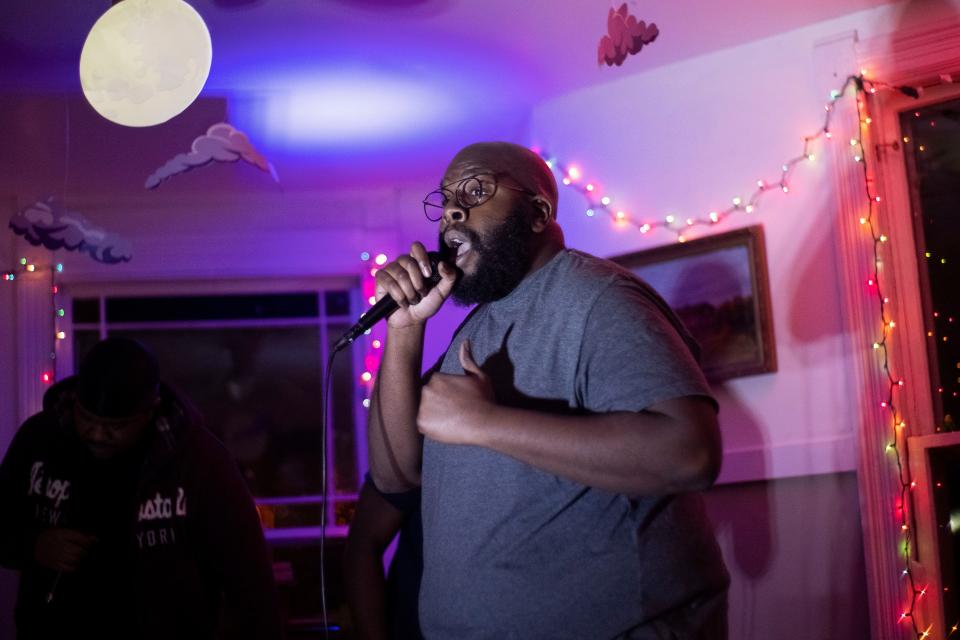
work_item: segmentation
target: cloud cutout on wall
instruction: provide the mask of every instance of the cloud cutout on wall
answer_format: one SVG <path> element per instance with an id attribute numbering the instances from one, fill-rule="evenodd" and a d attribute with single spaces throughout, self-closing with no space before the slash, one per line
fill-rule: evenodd
<path id="1" fill-rule="evenodd" d="M 119 236 L 95 227 L 80 213 L 64 209 L 51 198 L 44 201 L 38 201 L 13 216 L 9 222 L 9 226 L 17 235 L 21 235 L 34 246 L 42 246 L 51 250 L 65 249 L 89 254 L 96 261 L 107 264 L 113 264 L 130 261 L 132 257 L 132 249 L 130 243 Z"/>
<path id="2" fill-rule="evenodd" d="M 656 24 L 647 25 L 644 21 L 638 21 L 636 17 L 629 14 L 627 4 L 623 3 L 617 10 L 609 9 L 608 18 L 608 32 L 601 39 L 598 46 L 598 64 L 605 64 L 609 66 L 622 65 L 628 55 L 639 53 L 643 46 L 652 43 L 660 33 Z"/>
<path id="3" fill-rule="evenodd" d="M 154 189 L 164 181 L 176 175 L 208 164 L 214 161 L 225 162 L 235 162 L 242 159 L 268 173 L 278 182 L 278 178 L 273 166 L 254 148 L 245 134 L 227 123 L 219 123 L 211 126 L 205 135 L 199 136 L 193 141 L 190 152 L 176 155 L 146 179 L 145 188 Z"/>

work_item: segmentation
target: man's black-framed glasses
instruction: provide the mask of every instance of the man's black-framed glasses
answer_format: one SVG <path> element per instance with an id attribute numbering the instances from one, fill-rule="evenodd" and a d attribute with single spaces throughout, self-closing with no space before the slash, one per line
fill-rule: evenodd
<path id="1" fill-rule="evenodd" d="M 481 205 L 493 197 L 499 185 L 532 196 L 536 194 L 528 189 L 498 182 L 498 177 L 510 175 L 505 173 L 481 173 L 449 183 L 430 193 L 423 199 L 423 209 L 428 220 L 435 222 L 442 218 L 444 209 L 452 199 L 462 208 L 468 210 Z"/>

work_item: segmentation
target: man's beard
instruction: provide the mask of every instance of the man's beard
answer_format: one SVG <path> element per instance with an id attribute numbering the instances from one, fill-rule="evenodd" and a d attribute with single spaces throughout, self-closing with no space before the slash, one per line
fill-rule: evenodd
<path id="1" fill-rule="evenodd" d="M 483 237 L 472 230 L 462 227 L 457 230 L 469 239 L 472 251 L 477 253 L 476 270 L 473 275 L 461 274 L 451 296 L 456 303 L 463 306 L 492 302 L 506 296 L 521 282 L 530 266 L 530 239 L 533 233 L 530 223 L 530 210 L 522 204 L 514 208 L 503 225 Z M 449 264 L 454 264 L 457 251 L 446 245 L 441 235 L 439 244 L 441 259 Z"/>

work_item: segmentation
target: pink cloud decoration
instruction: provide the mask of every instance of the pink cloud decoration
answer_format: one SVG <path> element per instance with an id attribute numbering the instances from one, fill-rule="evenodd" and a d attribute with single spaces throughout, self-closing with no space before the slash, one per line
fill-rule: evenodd
<path id="1" fill-rule="evenodd" d="M 636 17 L 629 14 L 627 4 L 623 3 L 617 10 L 610 9 L 608 15 L 608 32 L 600 40 L 598 47 L 598 64 L 614 65 L 621 66 L 628 56 L 639 52 L 643 46 L 652 43 L 659 35 L 659 28 L 652 22 L 649 26 L 643 21 L 638 21 Z"/>
<path id="2" fill-rule="evenodd" d="M 51 250 L 65 249 L 89 254 L 96 261 L 107 264 L 113 264 L 130 261 L 133 257 L 130 243 L 117 235 L 97 228 L 78 212 L 66 210 L 50 197 L 45 201 L 37 201 L 13 216 L 9 222 L 9 227 L 18 235 L 23 236 L 31 245 L 44 247 Z"/>
<path id="3" fill-rule="evenodd" d="M 253 146 L 246 135 L 227 123 L 219 123 L 211 126 L 205 134 L 196 138 L 192 143 L 190 152 L 178 154 L 149 176 L 144 184 L 146 189 L 155 189 L 164 181 L 176 175 L 208 164 L 215 161 L 224 162 L 235 162 L 241 159 L 272 175 L 275 181 L 279 181 L 274 168 Z"/>

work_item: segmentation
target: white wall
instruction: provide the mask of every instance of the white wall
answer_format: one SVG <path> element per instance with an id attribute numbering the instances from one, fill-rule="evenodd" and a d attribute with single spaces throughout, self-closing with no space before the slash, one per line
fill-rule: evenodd
<path id="1" fill-rule="evenodd" d="M 16 364 L 14 336 L 15 326 L 14 283 L 0 281 L 0 451 L 5 453 L 17 426 L 16 422 L 18 378 L 18 370 Z M 0 568 L 0 613 L 0 638 L 14 638 L 13 617 L 7 614 L 12 611 L 17 586 L 16 573 Z M 13 236 L 0 233 L 0 272 L 11 268 L 14 260 L 13 251 Z M 13 198 L 0 199 L 0 215 L 6 217 L 13 213 Z"/>
<path id="2" fill-rule="evenodd" d="M 899 26 L 936 18 L 939 14 L 893 6 L 860 13 L 641 73 L 555 99 L 536 108 L 532 120 L 533 142 L 584 171 L 586 180 L 596 181 L 616 205 L 638 219 L 662 219 L 667 213 L 704 218 L 707 211 L 727 209 L 733 196 L 749 197 L 759 179 L 777 182 L 783 162 L 802 153 L 802 136 L 816 133 L 823 123 L 828 94 L 817 50 L 818 43 L 855 30 L 861 37 L 885 33 Z M 835 210 L 824 150 L 813 148 L 819 158 L 799 166 L 792 176 L 791 193 L 769 192 L 754 213 L 735 215 L 708 230 L 698 226 L 690 238 L 760 223 L 765 231 L 779 371 L 771 374 L 733 380 L 716 388 L 723 407 L 721 417 L 727 460 L 722 481 L 783 477 L 854 469 L 855 461 L 856 388 L 851 385 L 853 348 L 842 330 L 837 273 Z M 617 228 L 607 219 L 585 217 L 585 200 L 576 191 L 562 190 L 560 210 L 569 245 L 608 257 L 675 241 L 673 234 L 660 230 L 643 237 L 634 227 Z M 859 72 L 853 64 L 845 73 Z M 834 83 L 840 89 L 843 74 Z"/>
<path id="3" fill-rule="evenodd" d="M 15 282 L 0 281 L 0 451 L 6 451 L 7 446 L 16 428 L 15 420 L 18 377 L 14 337 L 15 319 Z M 14 238 L 9 235 L 0 235 L 0 271 L 12 269 L 14 262 L 13 250 Z M 13 199 L 0 200 L 0 215 L 9 216 L 13 211 Z"/>

